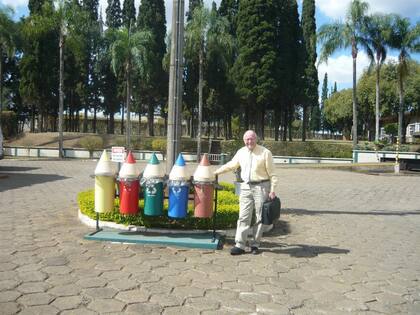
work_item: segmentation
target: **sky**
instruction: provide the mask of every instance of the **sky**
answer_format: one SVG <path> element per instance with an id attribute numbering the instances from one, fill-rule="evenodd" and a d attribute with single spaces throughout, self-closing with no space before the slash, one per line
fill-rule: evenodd
<path id="1" fill-rule="evenodd" d="M 325 73 L 328 73 L 328 77 L 329 87 L 333 86 L 335 81 L 339 90 L 352 87 L 352 61 L 349 49 L 338 51 L 329 58 L 327 63 L 319 64 L 318 69 L 319 81 L 321 87 Z M 412 25 L 420 21 L 420 0 L 366 0 L 370 6 L 369 13 L 395 13 L 410 19 Z M 318 28 L 324 24 L 336 21 L 343 21 L 348 7 L 351 0 L 316 0 L 316 22 Z M 0 4 L 13 6 L 15 13 L 15 17 L 18 18 L 28 14 L 27 4 L 29 0 L 0 0 Z M 358 53 L 357 64 L 357 73 L 359 78 L 363 71 L 370 64 L 367 55 L 362 51 Z M 166 12 L 167 28 L 170 28 L 172 17 L 172 6 L 173 0 L 165 0 Z M 388 54 L 387 60 L 397 60 L 398 52 L 390 50 Z M 99 0 L 103 15 L 105 18 L 105 9 L 107 4 L 107 0 Z M 420 62 L 420 54 L 415 54 L 411 56 Z M 137 11 L 141 0 L 135 0 L 135 4 Z M 203 0 L 207 6 L 211 5 L 212 0 Z M 188 11 L 188 0 L 185 0 L 185 10 Z M 302 0 L 298 0 L 299 7 L 301 8 Z M 219 5 L 221 0 L 215 0 L 216 4 Z M 123 4 L 123 0 L 119 1 Z"/>

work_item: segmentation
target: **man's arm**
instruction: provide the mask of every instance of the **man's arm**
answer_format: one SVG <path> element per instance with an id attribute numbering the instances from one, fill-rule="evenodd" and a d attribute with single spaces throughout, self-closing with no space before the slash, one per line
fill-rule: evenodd
<path id="1" fill-rule="evenodd" d="M 232 170 L 232 171 L 236 169 L 240 166 L 239 161 L 239 156 L 238 158 L 239 152 L 239 150 L 232 159 L 232 160 L 228 162 L 220 167 L 215 171 L 214 172 L 215 175 L 218 175 Z"/>

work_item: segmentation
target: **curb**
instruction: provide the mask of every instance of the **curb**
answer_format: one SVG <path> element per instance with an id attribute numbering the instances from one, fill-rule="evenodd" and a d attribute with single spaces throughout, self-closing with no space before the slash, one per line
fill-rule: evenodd
<path id="1" fill-rule="evenodd" d="M 205 232 L 212 232 L 212 230 L 179 230 L 171 229 L 153 228 L 149 228 L 142 226 L 128 225 L 118 224 L 113 222 L 105 221 L 99 221 L 99 225 L 101 228 L 105 227 L 118 230 L 137 232 L 149 232 L 167 234 L 183 234 L 187 233 L 194 234 L 201 234 Z M 80 222 L 87 226 L 92 228 L 96 228 L 96 220 L 92 219 L 86 215 L 82 213 L 80 209 L 78 209 L 78 218 Z M 236 229 L 229 229 L 225 230 L 216 230 L 217 233 L 222 234 L 228 237 L 234 237 L 235 235 Z"/>

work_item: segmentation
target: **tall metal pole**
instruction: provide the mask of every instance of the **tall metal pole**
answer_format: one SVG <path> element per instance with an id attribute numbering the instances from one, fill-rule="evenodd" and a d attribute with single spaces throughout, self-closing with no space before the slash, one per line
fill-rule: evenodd
<path id="1" fill-rule="evenodd" d="M 65 34 L 66 30 L 65 29 L 65 25 L 62 24 L 60 29 L 59 46 L 59 120 L 58 124 L 59 130 L 59 158 L 64 158 L 63 141 L 63 118 L 64 98 L 64 58 L 63 54 L 64 46 Z"/>
<path id="2" fill-rule="evenodd" d="M 184 40 L 184 0 L 173 0 L 172 26 L 171 47 L 170 63 L 169 86 L 168 111 L 167 149 L 166 172 L 170 171 L 180 150 L 181 128 L 182 95 L 183 52 Z"/>

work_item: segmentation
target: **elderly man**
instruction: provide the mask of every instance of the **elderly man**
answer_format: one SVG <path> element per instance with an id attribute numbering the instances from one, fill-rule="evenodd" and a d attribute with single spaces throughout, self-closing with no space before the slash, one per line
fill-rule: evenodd
<path id="1" fill-rule="evenodd" d="M 263 227 L 261 222 L 262 212 L 262 205 L 268 198 L 273 199 L 275 196 L 275 190 L 277 183 L 277 177 L 274 173 L 274 168 L 272 154 L 269 150 L 257 144 L 257 135 L 253 130 L 249 130 L 244 133 L 243 139 L 245 146 L 240 149 L 230 161 L 215 171 L 216 175 L 241 168 L 241 177 L 243 181 L 241 185 L 239 218 L 237 222 L 237 229 L 235 237 L 236 244 L 231 250 L 231 255 L 240 255 L 245 253 L 246 243 L 253 215 L 255 209 L 256 222 L 252 228 L 253 236 L 249 243 L 252 254 L 259 254 L 260 241 L 263 231 Z"/>

